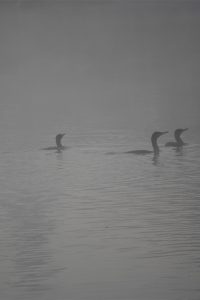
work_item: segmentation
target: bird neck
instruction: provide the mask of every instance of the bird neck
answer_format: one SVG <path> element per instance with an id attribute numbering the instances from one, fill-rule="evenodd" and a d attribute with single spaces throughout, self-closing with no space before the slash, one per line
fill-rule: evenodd
<path id="1" fill-rule="evenodd" d="M 63 147 L 64 146 L 60 143 L 57 143 L 57 147 L 58 149 L 62 149 Z"/>
<path id="2" fill-rule="evenodd" d="M 157 139 L 156 138 L 152 138 L 151 143 L 152 141 L 152 144 L 153 150 L 156 155 L 159 154 L 159 148 L 157 143 Z"/>
<path id="3" fill-rule="evenodd" d="M 61 144 L 61 140 L 57 140 L 56 138 L 56 144 L 58 149 L 60 149 L 64 146 Z"/>
<path id="4" fill-rule="evenodd" d="M 184 143 L 180 136 L 179 135 L 175 135 L 175 138 L 177 142 L 178 146 L 182 146 Z"/>

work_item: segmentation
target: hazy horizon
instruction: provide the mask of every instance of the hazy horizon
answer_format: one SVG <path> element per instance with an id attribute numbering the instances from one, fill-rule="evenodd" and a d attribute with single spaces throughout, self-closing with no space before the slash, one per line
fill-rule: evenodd
<path id="1" fill-rule="evenodd" d="M 0 57 L 1 70 L 0 75 L 0 121 L 1 129 L 11 133 L 22 131 L 27 133 L 41 131 L 55 132 L 75 127 L 108 128 L 153 129 L 155 124 L 160 124 L 160 130 L 171 130 L 177 127 L 199 127 L 199 98 L 200 94 L 199 83 L 199 63 L 200 43 L 199 39 L 200 13 L 200 5 L 196 2 L 185 2 L 180 1 L 159 3 L 155 1 L 128 2 L 130 1 L 68 1 L 64 2 L 40 1 L 18 1 L 14 2 L 0 2 L 0 40 L 1 44 Z"/>

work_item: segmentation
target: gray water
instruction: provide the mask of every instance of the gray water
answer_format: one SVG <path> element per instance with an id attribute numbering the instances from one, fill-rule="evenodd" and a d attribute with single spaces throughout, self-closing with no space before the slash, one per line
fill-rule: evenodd
<path id="1" fill-rule="evenodd" d="M 200 268 L 200 189 L 199 185 L 200 169 L 200 144 L 189 139 L 189 130 L 184 136 L 191 143 L 178 152 L 173 149 L 164 148 L 163 144 L 170 138 L 166 136 L 160 139 L 161 153 L 157 160 L 153 160 L 152 155 L 138 156 L 123 154 L 124 150 L 138 149 L 142 148 L 151 149 L 149 137 L 139 137 L 134 132 L 121 130 L 83 131 L 73 130 L 62 142 L 71 147 L 60 153 L 40 150 L 40 144 L 15 151 L 0 151 L 0 179 L 1 183 L 0 200 L 0 237 L 1 247 L 0 260 L 1 274 L 0 287 L 2 299 L 46 299 L 50 300 L 79 299 L 137 299 L 198 300 L 200 296 L 199 282 Z M 113 155 L 106 153 L 115 151 Z"/>

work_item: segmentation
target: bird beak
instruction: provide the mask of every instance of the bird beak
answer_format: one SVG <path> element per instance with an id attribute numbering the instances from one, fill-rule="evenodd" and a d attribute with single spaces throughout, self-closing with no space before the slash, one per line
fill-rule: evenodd
<path id="1" fill-rule="evenodd" d="M 186 128 L 184 129 L 182 130 L 185 131 L 186 131 L 190 128 Z"/>
<path id="2" fill-rule="evenodd" d="M 161 135 L 167 134 L 169 132 L 167 131 L 163 131 L 165 132 L 161 132 Z"/>

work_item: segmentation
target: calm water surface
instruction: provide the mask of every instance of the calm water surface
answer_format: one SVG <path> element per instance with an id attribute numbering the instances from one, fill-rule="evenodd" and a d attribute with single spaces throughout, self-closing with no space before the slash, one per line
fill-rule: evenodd
<path id="1" fill-rule="evenodd" d="M 111 131 L 93 132 L 89 131 L 84 133 L 70 133 L 62 142 L 71 146 L 68 150 L 61 153 L 40 150 L 41 138 L 32 146 L 13 148 L 9 138 L 0 152 L 0 240 L 1 244 L 0 261 L 0 281 L 1 299 L 7 300 L 30 299 L 54 300 L 75 299 L 99 299 L 174 300 L 200 300 L 199 280 L 200 276 L 200 192 L 199 180 L 200 176 L 200 143 L 193 139 L 180 153 L 162 146 L 170 137 L 161 137 L 160 142 L 162 151 L 158 160 L 152 160 L 152 156 L 138 156 L 122 154 L 123 151 L 142 148 L 151 149 L 148 136 L 140 138 L 127 131 Z M 45 138 L 42 146 L 51 146 L 52 135 Z M 115 155 L 106 155 L 111 151 L 115 151 Z"/>

